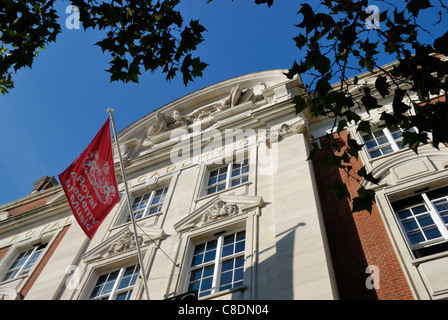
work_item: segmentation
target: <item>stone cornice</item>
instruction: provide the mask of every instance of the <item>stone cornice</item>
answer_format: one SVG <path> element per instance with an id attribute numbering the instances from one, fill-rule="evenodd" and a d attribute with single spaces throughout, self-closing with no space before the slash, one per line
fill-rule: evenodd
<path id="1" fill-rule="evenodd" d="M 0 233 L 3 233 L 11 229 L 18 229 L 20 224 L 27 225 L 53 216 L 62 213 L 66 211 L 71 211 L 68 203 L 65 196 L 53 202 L 32 210 L 23 213 L 16 216 L 13 216 L 1 221 L 0 222 Z"/>
<path id="2" fill-rule="evenodd" d="M 5 211 L 9 211 L 15 208 L 34 202 L 43 198 L 49 197 L 56 194 L 62 190 L 62 189 L 61 185 L 56 185 L 54 187 L 34 193 L 13 201 L 0 206 L 0 212 Z"/>

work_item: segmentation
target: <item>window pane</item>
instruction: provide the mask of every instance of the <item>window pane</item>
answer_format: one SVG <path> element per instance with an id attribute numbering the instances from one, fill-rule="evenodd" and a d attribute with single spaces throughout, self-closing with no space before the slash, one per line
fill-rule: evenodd
<path id="1" fill-rule="evenodd" d="M 401 130 L 397 130 L 392 132 L 391 131 L 392 137 L 393 135 L 394 140 L 398 140 L 398 139 L 402 138 L 402 136 L 403 132 Z"/>
<path id="2" fill-rule="evenodd" d="M 214 265 L 207 267 L 205 267 L 203 273 L 203 277 L 208 277 L 213 276 L 214 269 Z"/>
<path id="3" fill-rule="evenodd" d="M 211 187 L 213 188 L 208 188 L 207 191 L 207 195 L 212 194 L 216 192 L 217 192 L 217 188 L 215 187 Z"/>
<path id="4" fill-rule="evenodd" d="M 118 286 L 118 290 L 125 288 L 129 286 L 133 285 L 133 281 L 135 284 L 136 277 L 138 273 L 138 267 L 136 271 L 135 268 L 136 267 L 128 267 L 125 271 L 120 282 Z"/>
<path id="5" fill-rule="evenodd" d="M 233 254 L 234 250 L 233 244 L 231 245 L 225 246 L 223 247 L 222 256 L 225 257 L 230 255 Z"/>
<path id="6" fill-rule="evenodd" d="M 211 261 L 213 261 L 215 258 L 216 254 L 216 250 L 211 250 L 213 251 L 209 251 L 205 254 L 204 259 L 204 263 Z"/>
<path id="7" fill-rule="evenodd" d="M 224 262 L 223 261 L 222 268 L 222 272 L 223 272 L 233 269 L 234 265 L 234 263 L 233 259 L 229 260 L 228 260 Z"/>
<path id="8" fill-rule="evenodd" d="M 218 174 L 218 170 L 214 170 L 210 172 L 210 177 L 216 177 Z"/>
<path id="9" fill-rule="evenodd" d="M 200 281 L 198 280 L 199 281 L 190 282 L 188 289 L 188 291 L 199 291 L 199 289 Z"/>
<path id="10" fill-rule="evenodd" d="M 116 298 L 116 300 L 129 300 L 132 293 L 132 290 L 124 292 L 118 294 Z"/>
<path id="11" fill-rule="evenodd" d="M 430 225 L 434 225 L 434 221 L 433 220 L 429 214 L 425 214 L 418 217 L 417 219 L 421 227 L 430 226 Z"/>
<path id="12" fill-rule="evenodd" d="M 419 205 L 421 206 L 413 207 L 412 210 L 415 215 L 427 212 L 428 211 L 426 207 L 423 205 Z"/>
<path id="13" fill-rule="evenodd" d="M 245 247 L 245 241 L 240 241 L 242 242 L 237 242 L 235 246 L 235 253 L 236 253 L 244 251 Z"/>
<path id="14" fill-rule="evenodd" d="M 380 156 L 382 155 L 381 151 L 377 150 L 373 151 L 369 152 L 369 153 L 371 157 L 371 158 L 375 158 Z"/>
<path id="15" fill-rule="evenodd" d="M 205 243 L 197 245 L 196 244 L 194 252 L 195 256 L 197 254 L 203 253 L 205 250 Z"/>
<path id="16" fill-rule="evenodd" d="M 199 255 L 193 257 L 192 266 L 196 266 L 202 264 L 203 258 L 203 254 L 199 254 Z"/>
<path id="17" fill-rule="evenodd" d="M 126 270 L 121 269 L 111 272 L 111 273 L 99 276 L 90 296 L 89 299 L 93 299 L 106 300 L 110 298 L 120 300 L 127 300 L 131 297 L 132 289 L 122 290 L 125 288 L 132 288 L 135 283 L 139 269 L 139 266 L 132 266 L 125 269 Z M 116 290 L 114 289 L 115 283 L 119 283 Z M 120 275 L 121 270 L 124 272 Z"/>
<path id="18" fill-rule="evenodd" d="M 201 284 L 200 291 L 205 291 L 211 288 L 212 287 L 213 277 L 210 277 L 203 279 Z"/>
<path id="19" fill-rule="evenodd" d="M 236 168 L 238 169 L 233 169 L 232 171 L 232 175 L 230 176 L 235 177 L 241 174 L 241 172 L 240 168 Z"/>
<path id="20" fill-rule="evenodd" d="M 387 147 L 380 148 L 381 151 L 383 155 L 386 154 L 392 153 L 394 151 L 391 146 L 387 146 Z"/>
<path id="21" fill-rule="evenodd" d="M 403 225 L 405 231 L 407 232 L 412 231 L 419 228 L 415 220 L 413 218 L 412 220 L 410 219 L 411 220 L 402 221 L 402 225 Z"/>
<path id="22" fill-rule="evenodd" d="M 245 231 L 221 236 L 205 243 L 195 246 L 193 254 L 193 259 L 197 256 L 206 256 L 210 253 L 210 259 L 204 259 L 203 263 L 209 260 L 205 266 L 195 265 L 190 272 L 190 276 L 188 286 L 188 291 L 198 290 L 200 297 L 222 290 L 228 289 L 243 284 L 244 264 L 244 254 L 240 253 L 237 257 L 235 253 L 235 248 L 244 248 L 245 238 Z M 227 259 L 218 259 L 215 252 L 221 252 L 221 257 L 227 255 Z M 223 247 L 218 247 L 219 243 Z M 215 266 L 215 262 L 220 264 Z M 219 271 L 218 274 L 214 272 Z M 214 284 L 216 282 L 216 288 Z"/>
<path id="23" fill-rule="evenodd" d="M 439 214 L 443 220 L 446 225 L 448 222 L 448 202 L 446 198 L 444 198 L 442 199 L 433 201 L 433 203 L 435 206 Z"/>
<path id="24" fill-rule="evenodd" d="M 426 240 L 425 239 L 420 231 L 418 230 L 419 231 L 412 232 L 407 234 L 410 242 L 413 246 L 413 244 L 417 244 L 422 242 Z"/>
<path id="25" fill-rule="evenodd" d="M 221 286 L 224 285 L 231 283 L 232 281 L 233 270 L 231 270 L 227 272 L 223 272 L 221 276 L 221 280 L 220 284 Z"/>
<path id="26" fill-rule="evenodd" d="M 407 210 L 400 211 L 396 214 L 398 214 L 400 219 L 409 218 L 407 217 L 412 217 L 412 213 L 411 213 L 410 209 L 405 209 Z"/>
<path id="27" fill-rule="evenodd" d="M 379 145 L 375 142 L 377 141 L 372 140 L 370 141 L 365 142 L 365 147 L 366 145 L 367 149 L 371 149 L 378 146 Z"/>
<path id="28" fill-rule="evenodd" d="M 234 282 L 238 281 L 243 279 L 244 272 L 243 268 L 240 268 L 235 270 L 234 278 Z"/>
<path id="29" fill-rule="evenodd" d="M 241 257 L 237 257 L 235 260 L 235 268 L 239 268 L 244 266 L 244 256 L 239 256 Z"/>
<path id="30" fill-rule="evenodd" d="M 386 136 L 382 135 L 383 136 L 377 137 L 376 141 L 377 140 L 378 145 L 389 144 L 389 142 Z"/>
<path id="31" fill-rule="evenodd" d="M 190 280 L 191 282 L 194 281 L 200 280 L 202 276 L 202 269 L 200 269 L 198 270 L 192 271 L 191 273 Z"/>
<path id="32" fill-rule="evenodd" d="M 212 261 L 215 259 L 216 253 L 217 242 L 218 241 L 214 240 L 206 243 L 206 252 L 204 256 L 204 260 L 203 263 L 210 262 L 208 261 Z"/>
<path id="33" fill-rule="evenodd" d="M 424 233 L 427 239 L 429 240 L 434 239 L 442 236 L 440 232 L 435 225 L 431 227 L 427 228 L 424 229 Z"/>
<path id="34" fill-rule="evenodd" d="M 217 181 L 217 177 L 213 177 L 209 179 L 208 185 L 212 185 L 216 183 Z"/>

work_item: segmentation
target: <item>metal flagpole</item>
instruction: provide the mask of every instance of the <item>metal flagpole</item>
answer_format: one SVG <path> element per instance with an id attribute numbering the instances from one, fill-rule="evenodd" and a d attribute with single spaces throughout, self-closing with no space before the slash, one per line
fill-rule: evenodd
<path id="1" fill-rule="evenodd" d="M 143 275 L 143 283 L 147 298 L 149 301 L 149 292 L 146 281 L 146 274 L 143 263 L 140 248 L 140 246 L 137 235 L 137 229 L 136 225 L 135 218 L 132 211 L 132 205 L 131 200 L 129 195 L 129 191 L 127 181 L 121 156 L 121 152 L 119 146 L 113 115 L 113 108 L 106 109 L 109 113 L 112 125 L 114 136 L 119 157 L 121 171 L 125 188 L 127 201 L 131 219 L 133 227 L 137 250 L 138 258 L 140 266 L 140 270 Z"/>

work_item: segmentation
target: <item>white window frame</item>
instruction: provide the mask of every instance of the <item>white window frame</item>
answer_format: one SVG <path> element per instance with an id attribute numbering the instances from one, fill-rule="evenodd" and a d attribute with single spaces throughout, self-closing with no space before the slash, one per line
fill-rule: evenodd
<path id="1" fill-rule="evenodd" d="M 123 293 L 127 292 L 132 291 L 130 297 L 135 293 L 133 291 L 139 276 L 140 269 L 138 264 L 136 265 L 126 266 L 118 269 L 119 272 L 110 292 L 93 297 L 91 297 L 94 291 L 98 284 L 98 280 L 105 275 L 108 277 L 113 273 L 117 271 L 117 269 L 109 272 L 103 273 L 97 276 L 91 289 L 88 295 L 88 300 L 101 300 L 107 297 L 107 300 L 116 300 L 117 295 Z M 132 285 L 119 289 L 117 289 L 122 279 L 127 268 L 130 268 L 133 267 L 134 271 L 131 277 L 136 277 Z"/>
<path id="2" fill-rule="evenodd" d="M 246 158 L 241 162 L 234 162 L 222 166 L 210 168 L 208 171 L 205 185 L 204 196 L 211 195 L 228 189 L 232 187 L 235 187 L 246 182 L 242 182 L 234 186 L 231 185 L 234 180 L 239 179 L 246 177 L 249 182 L 250 166 L 249 160 Z M 224 189 L 215 191 L 209 194 L 209 189 L 216 187 L 221 184 L 221 181 L 217 181 L 213 184 L 209 184 L 211 177 L 212 172 L 219 170 L 227 167 L 226 174 L 225 185 Z M 240 164 L 242 167 L 248 167 L 247 171 L 236 176 L 232 178 L 232 172 L 235 164 Z"/>
<path id="3" fill-rule="evenodd" d="M 201 296 L 201 292 L 198 292 L 198 297 L 206 297 L 219 292 L 244 286 L 244 276 L 245 268 L 244 263 L 246 259 L 247 239 L 247 233 L 246 229 L 240 229 L 238 230 L 234 230 L 225 233 L 194 244 L 190 255 L 189 268 L 186 279 L 185 288 L 185 292 L 189 292 L 190 283 L 192 272 L 211 266 L 214 266 L 211 289 L 211 292 Z M 234 286 L 234 281 L 232 280 L 230 288 L 220 290 L 220 281 L 222 273 L 222 268 L 223 262 L 232 259 L 238 258 L 243 256 L 243 266 L 242 264 L 243 274 L 243 285 Z M 207 243 L 216 239 L 217 241 L 215 258 L 210 261 L 193 266 L 192 265 L 194 256 L 195 248 L 200 245 Z M 222 253 L 224 243 L 224 239 L 226 236 L 235 235 L 243 231 L 245 232 L 244 239 L 245 244 L 243 250 L 239 252 L 224 256 L 223 258 Z M 235 265 L 232 270 L 236 270 Z"/>
<path id="4" fill-rule="evenodd" d="M 423 204 L 427 210 L 430 216 L 441 235 L 441 236 L 433 239 L 422 241 L 416 244 L 412 244 L 408 236 L 405 228 L 402 221 L 398 216 L 399 212 L 411 208 L 419 206 L 417 205 L 411 205 L 397 211 L 394 211 L 397 218 L 399 222 L 401 230 L 405 236 L 409 246 L 412 250 L 416 250 L 430 246 L 436 244 L 440 244 L 448 241 L 448 228 L 447 230 L 448 223 L 445 223 L 439 213 L 433 202 L 443 199 L 448 199 L 448 195 L 436 198 L 431 201 L 426 193 L 422 193 L 420 194 L 422 201 L 420 205 Z M 418 227 L 418 230 L 424 235 L 423 228 L 417 219 L 414 219 Z"/>
<path id="5" fill-rule="evenodd" d="M 156 215 L 160 213 L 160 211 L 156 213 L 150 214 L 151 207 L 152 208 L 159 205 L 162 207 L 166 199 L 169 189 L 168 191 L 169 187 L 167 184 L 167 186 L 155 189 L 149 192 L 143 194 L 139 196 L 134 197 L 132 205 L 133 207 L 135 204 L 135 200 L 146 195 L 150 194 L 149 198 L 143 211 L 143 212 L 142 216 L 137 219 L 142 219 L 149 216 L 154 215 Z M 164 197 L 163 201 L 159 202 L 156 204 L 151 204 L 156 194 L 159 190 L 164 190 Z M 134 209 L 131 213 L 128 208 L 125 215 L 123 219 L 123 223 L 127 223 L 131 221 L 130 217 L 130 213 L 135 215 Z"/>
<path id="6" fill-rule="evenodd" d="M 41 261 L 42 256 L 44 255 L 50 243 L 40 243 L 35 245 L 32 247 L 26 247 L 21 250 L 17 250 L 14 255 L 14 256 L 10 261 L 9 265 L 2 274 L 0 279 L 0 283 L 7 281 L 12 280 L 24 275 L 30 274 L 30 271 L 32 271 L 34 266 Z M 23 262 L 20 267 L 12 267 L 17 262 L 20 255 L 31 250 L 31 252 L 29 255 Z M 38 251 L 40 253 L 34 261 L 33 264 L 26 269 L 24 268 L 27 266 L 31 259 Z M 7 279 L 4 278 L 14 269 L 15 274 Z M 39 247 L 44 246 L 43 249 Z"/>
<path id="7" fill-rule="evenodd" d="M 370 148 L 367 147 L 366 139 L 365 138 L 368 134 L 361 135 L 362 141 L 364 143 L 365 149 L 369 157 L 369 159 L 375 159 L 377 158 L 400 150 L 400 148 L 397 143 L 402 141 L 402 134 L 399 138 L 395 139 L 392 134 L 394 132 L 391 132 L 389 128 L 385 127 L 381 128 L 379 128 L 371 131 L 371 134 L 375 141 L 376 143 L 376 137 L 372 134 L 382 131 L 387 140 L 387 143 L 384 143 L 380 145 L 378 144 L 377 146 Z M 392 148 L 392 152 L 384 154 L 381 150 L 382 147 L 386 147 L 389 146 Z M 371 153 L 372 151 L 376 151 L 378 150 L 382 154 L 378 156 L 372 156 Z M 401 132 L 406 132 L 402 128 L 398 128 Z"/>

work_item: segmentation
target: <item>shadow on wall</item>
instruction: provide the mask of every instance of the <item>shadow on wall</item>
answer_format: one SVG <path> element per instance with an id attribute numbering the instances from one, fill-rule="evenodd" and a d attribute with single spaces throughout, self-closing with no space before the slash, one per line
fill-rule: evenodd
<path id="1" fill-rule="evenodd" d="M 331 253 L 333 266 L 339 294 L 340 300 L 378 300 L 378 296 L 374 288 L 370 289 L 366 287 L 366 281 L 369 276 L 365 271 L 368 265 L 355 223 L 348 200 L 338 200 L 332 188 L 332 184 L 335 179 L 343 180 L 340 173 L 339 169 L 335 168 L 328 170 L 324 170 L 319 164 L 322 152 L 314 162 L 314 169 L 325 225 L 328 241 Z M 325 150 L 328 140 L 324 138 L 321 141 L 321 148 Z"/>

